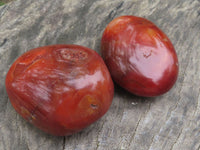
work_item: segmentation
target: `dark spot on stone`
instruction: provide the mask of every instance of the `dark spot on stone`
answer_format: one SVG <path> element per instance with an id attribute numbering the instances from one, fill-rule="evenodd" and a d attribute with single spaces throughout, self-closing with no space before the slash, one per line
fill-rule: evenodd
<path id="1" fill-rule="evenodd" d="M 98 105 L 96 104 L 92 104 L 90 105 L 92 109 L 97 109 L 98 107 Z"/>
<path id="2" fill-rule="evenodd" d="M 146 58 L 150 57 L 152 54 L 153 50 L 149 50 L 151 51 L 147 51 L 143 53 L 143 56 Z"/>

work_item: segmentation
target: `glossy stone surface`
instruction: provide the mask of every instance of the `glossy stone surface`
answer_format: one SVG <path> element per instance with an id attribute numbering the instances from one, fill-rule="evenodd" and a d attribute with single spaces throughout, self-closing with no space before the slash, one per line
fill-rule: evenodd
<path id="1" fill-rule="evenodd" d="M 49 133 L 56 135 L 69 135 L 81 130 L 97 120 L 105 114 L 110 107 L 113 97 L 113 83 L 107 68 L 102 59 L 95 51 L 81 46 L 73 45 L 53 45 L 51 46 L 41 47 L 28 51 L 18 58 L 12 65 L 6 77 L 6 88 L 10 101 L 17 112 L 24 118 L 39 128 Z"/>
<path id="2" fill-rule="evenodd" d="M 146 97 L 157 96 L 163 94 L 172 88 L 177 78 L 178 74 L 178 61 L 176 53 L 174 48 L 168 37 L 155 25 L 151 22 L 143 18 L 134 16 L 122 16 L 115 19 L 109 23 L 104 32 L 102 37 L 101 46 L 102 54 L 105 61 L 114 80 L 121 86 L 132 93 L 141 96 L 148 96 Z"/>

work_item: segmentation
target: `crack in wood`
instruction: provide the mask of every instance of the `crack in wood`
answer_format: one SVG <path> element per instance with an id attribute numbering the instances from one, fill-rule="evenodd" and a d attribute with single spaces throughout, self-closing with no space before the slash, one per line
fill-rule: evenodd
<path id="1" fill-rule="evenodd" d="M 198 150 L 200 150 L 200 143 L 197 149 Z"/>
<path id="2" fill-rule="evenodd" d="M 98 150 L 100 143 L 99 138 L 101 131 L 102 130 L 105 123 L 105 120 L 104 120 L 100 129 L 99 130 L 97 136 L 97 140 L 96 138 L 97 142 L 95 150 Z"/>
<path id="3" fill-rule="evenodd" d="M 194 117 L 195 115 L 196 113 L 197 115 L 198 109 L 200 106 L 199 99 L 200 101 L 200 89 L 199 87 L 199 92 L 197 98 L 196 108 L 192 116 Z"/>
<path id="4" fill-rule="evenodd" d="M 173 149 L 181 135 L 183 130 L 183 128 L 182 128 L 174 142 L 170 149 L 170 150 L 174 150 Z"/>
<path id="5" fill-rule="evenodd" d="M 142 118 L 142 114 L 139 120 L 136 125 L 136 127 L 133 134 L 132 135 L 130 141 L 128 145 L 129 150 L 130 148 L 130 146 L 135 137 L 139 124 Z"/>
<path id="6" fill-rule="evenodd" d="M 1 6 L 2 8 L 0 10 L 0 18 L 2 18 L 2 17 L 8 8 L 10 6 L 7 5 Z"/>
<path id="7" fill-rule="evenodd" d="M 144 115 L 141 115 L 139 120 L 136 125 L 136 127 L 133 134 L 132 135 L 130 139 L 130 141 L 128 145 L 128 149 L 130 149 L 130 146 L 135 137 L 136 133 L 138 129 L 138 127 L 140 123 L 140 122 L 142 119 L 143 117 L 144 119 L 150 110 L 151 106 L 151 102 L 150 101 L 149 105 L 148 109 L 149 108 Z"/>
<path id="8" fill-rule="evenodd" d="M 123 0 L 116 8 L 117 9 L 119 9 L 123 6 L 124 2 Z"/>
<path id="9" fill-rule="evenodd" d="M 116 8 L 111 11 L 108 16 L 109 19 L 113 20 L 116 15 L 117 11 L 122 7 L 124 2 L 122 2 L 117 6 L 116 7 Z"/>
<path id="10" fill-rule="evenodd" d="M 27 150 L 31 150 L 31 148 L 29 146 L 28 142 L 26 141 Z"/>
<path id="11" fill-rule="evenodd" d="M 122 114 L 121 116 L 120 114 L 120 122 L 121 122 L 125 111 L 124 107 L 125 109 L 124 105 L 125 106 L 125 101 L 124 103 L 123 101 L 122 99 L 123 104 L 122 102 L 121 106 L 122 104 L 123 106 L 121 110 L 123 109 Z M 120 106 L 120 105 L 119 105 L 119 106 Z"/>
<path id="12" fill-rule="evenodd" d="M 63 140 L 63 150 L 65 150 L 65 145 L 66 137 L 64 135 Z"/>
<path id="13" fill-rule="evenodd" d="M 151 139 L 151 144 L 150 142 L 149 150 L 151 149 L 152 143 L 153 145 L 155 134 Z"/>
<path id="14" fill-rule="evenodd" d="M 1 48 L 7 41 L 6 37 L 0 45 Z"/>

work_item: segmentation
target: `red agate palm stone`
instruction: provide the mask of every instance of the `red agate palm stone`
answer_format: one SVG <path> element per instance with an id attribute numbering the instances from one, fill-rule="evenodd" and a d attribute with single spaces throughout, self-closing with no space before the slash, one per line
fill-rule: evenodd
<path id="1" fill-rule="evenodd" d="M 113 79 L 121 86 L 130 92 L 136 95 L 148 97 L 157 96 L 165 93 L 171 89 L 177 79 L 178 73 L 178 61 L 176 53 L 174 48 L 168 37 L 153 23 L 143 18 L 134 16 L 122 16 L 115 19 L 109 23 L 104 32 L 102 37 L 101 46 L 102 55 L 107 65 Z"/>
<path id="2" fill-rule="evenodd" d="M 107 68 L 102 59 L 95 51 L 88 48 L 76 45 L 54 45 L 50 46 L 42 47 L 28 51 L 18 58 L 12 65 L 6 76 L 6 89 L 12 105 L 21 116 L 37 127 L 50 134 L 62 136 L 71 134 L 81 130 L 96 121 L 106 113 L 110 106 L 113 98 L 113 83 Z"/>

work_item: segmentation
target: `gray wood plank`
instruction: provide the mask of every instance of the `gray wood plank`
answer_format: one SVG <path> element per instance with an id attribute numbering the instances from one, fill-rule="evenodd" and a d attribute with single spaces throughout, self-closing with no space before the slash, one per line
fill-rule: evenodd
<path id="1" fill-rule="evenodd" d="M 155 0 L 128 0 L 124 1 L 120 0 L 55 0 L 18 0 L 0 7 L 0 111 L 0 150 L 39 150 L 37 149 L 47 150 L 126 150 L 200 150 L 200 58 L 200 0 L 169 0 L 165 1 Z M 107 114 L 98 121 L 86 129 L 79 133 L 66 137 L 55 137 L 42 132 L 23 120 L 15 111 L 12 107 L 7 96 L 4 82 L 7 71 L 16 58 L 26 51 L 36 47 L 53 44 L 79 44 L 93 49 L 100 53 L 100 40 L 104 29 L 109 22 L 114 18 L 123 15 L 134 15 L 144 17 L 152 21 L 164 31 L 169 37 L 173 43 L 178 54 L 180 70 L 178 79 L 175 86 L 167 93 L 162 96 L 151 98 L 145 98 L 137 97 L 127 92 L 115 84 L 115 93 L 112 105 Z"/>

